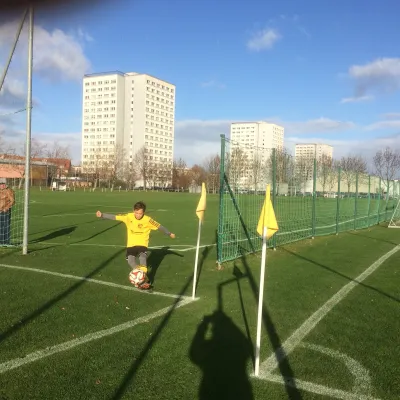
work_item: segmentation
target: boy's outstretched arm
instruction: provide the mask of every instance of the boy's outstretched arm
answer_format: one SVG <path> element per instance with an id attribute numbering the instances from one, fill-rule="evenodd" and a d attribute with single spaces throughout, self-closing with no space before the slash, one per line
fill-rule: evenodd
<path id="1" fill-rule="evenodd" d="M 159 230 L 168 236 L 173 239 L 175 238 L 175 234 L 168 231 L 164 226 L 160 225 L 159 224 L 158 230 Z"/>
<path id="2" fill-rule="evenodd" d="M 97 211 L 96 214 L 97 217 L 99 218 L 115 220 L 116 218 L 116 216 L 112 214 L 107 214 L 100 212 L 102 211 Z"/>

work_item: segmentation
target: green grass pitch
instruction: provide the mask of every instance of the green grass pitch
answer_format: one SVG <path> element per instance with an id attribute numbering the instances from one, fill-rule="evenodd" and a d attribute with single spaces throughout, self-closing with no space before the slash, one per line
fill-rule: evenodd
<path id="1" fill-rule="evenodd" d="M 31 194 L 29 244 L 29 255 L 22 256 L 20 248 L 0 249 L 0 400 L 49 399 L 269 399 L 295 399 L 394 400 L 400 398 L 400 382 L 398 374 L 400 319 L 398 315 L 399 301 L 400 230 L 388 229 L 383 225 L 305 240 L 268 250 L 265 285 L 260 378 L 253 377 L 259 279 L 261 254 L 249 255 L 225 264 L 223 270 L 216 271 L 216 231 L 218 219 L 218 197 L 209 195 L 199 254 L 199 276 L 196 301 L 191 301 L 192 284 L 198 221 L 195 214 L 198 195 L 175 193 L 127 192 L 54 192 L 33 190 Z M 95 218 L 96 210 L 111 213 L 129 212 L 138 199 L 148 203 L 148 214 L 177 235 L 175 241 L 158 232 L 152 233 L 149 261 L 155 286 L 152 294 L 137 292 L 128 282 L 129 269 L 125 259 L 125 227 L 117 222 Z M 276 362 L 275 351 L 281 362 Z"/>

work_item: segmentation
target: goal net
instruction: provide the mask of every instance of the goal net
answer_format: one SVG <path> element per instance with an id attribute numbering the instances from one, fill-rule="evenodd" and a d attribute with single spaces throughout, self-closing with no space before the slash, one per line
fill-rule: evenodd
<path id="1" fill-rule="evenodd" d="M 28 54 L 27 50 L 28 42 L 28 18 L 23 21 L 23 11 L 12 13 L 0 22 L 0 83 L 1 87 L 0 94 L 0 246 L 21 246 L 23 239 L 24 192 L 25 149 L 26 125 L 27 114 L 26 107 L 27 98 Z M 20 31 L 19 37 L 14 52 L 12 52 L 17 35 Z M 12 53 L 11 61 L 8 68 L 6 68 Z"/>

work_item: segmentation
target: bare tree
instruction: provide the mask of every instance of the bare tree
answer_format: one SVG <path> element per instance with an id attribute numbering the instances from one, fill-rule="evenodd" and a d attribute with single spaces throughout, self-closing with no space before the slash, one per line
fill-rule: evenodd
<path id="1" fill-rule="evenodd" d="M 135 154 L 134 161 L 137 166 L 138 173 L 143 181 L 143 185 L 144 189 L 146 189 L 148 180 L 149 179 L 148 174 L 149 176 L 150 163 L 149 156 L 146 150 L 147 150 L 144 146 L 140 149 L 139 149 L 137 153 Z"/>
<path id="2" fill-rule="evenodd" d="M 281 184 L 291 185 L 295 184 L 295 170 L 294 159 L 290 154 L 287 148 L 279 148 L 275 150 L 275 172 L 276 184 L 277 186 L 276 191 L 279 192 Z M 272 151 L 266 163 L 265 169 L 269 175 L 268 178 L 272 181 L 272 176 L 274 169 L 274 158 Z"/>
<path id="3" fill-rule="evenodd" d="M 365 160 L 362 156 L 358 155 L 351 155 L 346 157 L 342 157 L 340 161 L 340 165 L 342 173 L 340 178 L 343 179 L 347 187 L 348 194 L 349 192 L 350 194 L 351 186 L 355 184 L 358 176 L 362 179 L 367 172 L 367 164 Z"/>
<path id="4" fill-rule="evenodd" d="M 38 158 L 45 157 L 46 155 L 47 148 L 47 144 L 41 142 L 36 138 L 32 138 L 31 143 L 31 157 L 34 158 Z"/>
<path id="5" fill-rule="evenodd" d="M 237 189 L 239 185 L 244 184 L 246 179 L 249 177 L 249 161 L 246 153 L 242 149 L 238 147 L 234 147 L 231 151 L 226 157 L 227 162 L 226 169 L 226 174 L 229 178 L 230 184 L 233 189 Z"/>
<path id="6" fill-rule="evenodd" d="M 190 169 L 190 175 L 192 182 L 190 183 L 193 183 L 198 186 L 201 186 L 202 182 L 205 182 L 206 180 L 206 173 L 203 167 L 200 166 L 196 164 Z"/>
<path id="7" fill-rule="evenodd" d="M 318 159 L 317 166 L 317 178 L 322 187 L 322 192 L 325 193 L 330 181 L 332 176 L 333 162 L 333 158 L 326 154 L 322 154 L 322 156 Z"/>
<path id="8" fill-rule="evenodd" d="M 209 156 L 204 162 L 204 167 L 207 177 L 207 187 L 209 191 L 213 193 L 217 193 L 219 189 L 220 177 L 220 172 L 221 160 L 219 154 L 215 154 L 217 155 Z"/>
<path id="9" fill-rule="evenodd" d="M 393 150 L 386 146 L 385 150 L 378 150 L 373 159 L 375 172 L 381 179 L 384 183 L 386 188 L 386 198 L 389 199 L 389 191 L 394 179 L 399 176 L 400 170 L 400 150 Z"/>
<path id="10" fill-rule="evenodd" d="M 124 180 L 127 184 L 128 188 L 133 189 L 135 185 L 135 183 L 138 178 L 138 173 L 135 167 L 133 162 L 130 162 L 126 160 L 123 174 L 123 178 Z"/>
<path id="11" fill-rule="evenodd" d="M 314 158 L 305 156 L 299 156 L 301 157 L 296 157 L 295 162 L 295 182 L 296 186 L 300 187 L 300 188 L 303 193 L 306 192 L 307 182 L 311 181 L 313 178 L 314 162 Z"/>
<path id="12" fill-rule="evenodd" d="M 263 161 L 262 155 L 258 152 L 254 152 L 256 153 L 248 160 L 248 165 L 250 176 L 248 182 L 252 189 L 256 192 L 257 192 L 258 188 L 258 186 L 262 180 L 262 176 L 263 172 L 265 169 L 265 164 Z"/>
<path id="13" fill-rule="evenodd" d="M 127 160 L 125 148 L 121 144 L 117 144 L 114 149 L 113 153 L 109 154 L 109 160 L 104 164 L 105 170 L 106 178 L 109 182 L 111 189 L 113 189 L 117 180 L 123 179 L 124 175 L 124 169 L 126 166 L 126 160 Z"/>
<path id="14" fill-rule="evenodd" d="M 181 158 L 173 162 L 172 175 L 172 186 L 176 189 L 188 189 L 192 181 L 192 175 L 191 171 L 187 167 L 186 162 Z"/>

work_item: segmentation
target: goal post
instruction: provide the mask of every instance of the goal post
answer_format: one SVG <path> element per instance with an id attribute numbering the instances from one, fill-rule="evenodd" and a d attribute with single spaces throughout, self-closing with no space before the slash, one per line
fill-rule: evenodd
<path id="1" fill-rule="evenodd" d="M 389 228 L 400 228 L 400 197 L 397 202 L 397 204 L 394 210 L 388 225 Z"/>
<path id="2" fill-rule="evenodd" d="M 0 162 L 0 181 L 3 185 L 0 206 L 0 246 L 22 246 L 22 254 L 28 254 L 28 236 L 30 191 L 31 155 L 32 77 L 33 61 L 33 38 L 34 22 L 33 5 L 28 5 L 14 32 L 6 32 L 4 42 L 10 45 L 10 52 L 0 77 L 0 100 L 1 116 L 5 118 L 8 133 L 6 141 L 0 136 L 1 153 Z M 23 165 L 16 160 L 22 157 L 17 157 L 19 143 L 14 140 L 25 127 L 25 139 L 24 160 Z M 26 86 L 26 93 L 19 93 L 19 89 L 16 92 L 15 87 L 20 88 Z M 20 52 L 18 50 L 27 48 L 27 58 L 24 51 Z"/>

